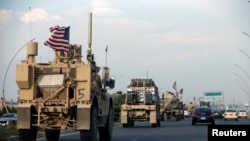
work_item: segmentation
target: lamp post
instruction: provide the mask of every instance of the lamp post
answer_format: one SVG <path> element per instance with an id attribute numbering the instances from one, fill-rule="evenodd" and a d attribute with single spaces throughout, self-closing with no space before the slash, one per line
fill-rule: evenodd
<path id="1" fill-rule="evenodd" d="M 250 60 L 250 56 L 245 52 L 241 49 L 237 49 L 242 53 Z"/>
<path id="2" fill-rule="evenodd" d="M 240 69 L 246 74 L 249 79 L 250 79 L 250 76 L 243 68 L 236 64 L 233 64 Z"/>
<path id="3" fill-rule="evenodd" d="M 250 117 L 250 93 L 248 93 L 246 93 L 248 97 L 248 117 Z M 243 68 L 236 64 L 234 64 L 235 66 L 239 68 L 246 74 L 249 79 L 250 79 L 249 75 Z M 248 89 L 249 92 L 250 92 L 249 90 L 249 86 L 247 85 L 246 81 L 243 80 L 245 79 L 243 79 L 238 75 L 242 80 L 245 84 Z M 247 53 L 246 55 L 248 56 Z M 244 52 L 244 54 L 245 54 L 245 53 Z"/>
<path id="4" fill-rule="evenodd" d="M 244 34 L 249 37 L 250 37 L 250 35 L 248 33 L 244 32 L 242 33 Z"/>
<path id="5" fill-rule="evenodd" d="M 247 96 L 249 100 L 249 104 L 250 102 L 250 96 L 248 94 L 249 90 L 244 89 L 241 85 L 237 83 L 237 84 Z M 248 118 L 250 118 L 250 113 L 249 115 L 250 110 L 250 106 L 249 108 L 250 104 L 249 106 L 248 104 Z M 242 83 L 241 82 L 241 84 L 242 84 Z"/>
<path id="6" fill-rule="evenodd" d="M 246 89 L 247 87 L 249 91 L 249 87 L 247 83 L 238 73 L 234 72 L 233 73 L 241 79 L 239 80 L 240 79 L 235 79 L 237 80 L 241 82 L 243 86 L 244 85 L 245 85 Z M 242 81 L 240 81 L 240 80 L 241 80 Z M 244 84 L 243 83 L 244 81 Z"/>

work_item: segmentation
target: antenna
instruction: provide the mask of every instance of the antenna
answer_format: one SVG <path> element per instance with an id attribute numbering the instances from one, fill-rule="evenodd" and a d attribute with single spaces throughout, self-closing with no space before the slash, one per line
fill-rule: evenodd
<path id="1" fill-rule="evenodd" d="M 107 45 L 105 50 L 106 54 L 105 67 L 107 67 L 107 57 L 108 45 Z"/>
<path id="2" fill-rule="evenodd" d="M 93 61 L 94 57 L 92 54 L 91 50 L 92 38 L 92 13 L 89 13 L 89 21 L 88 36 L 88 42 L 89 48 L 87 52 L 87 58 L 88 62 L 89 62 Z"/>
<path id="3" fill-rule="evenodd" d="M 6 104 L 5 97 L 5 92 L 4 94 L 5 90 L 4 92 L 5 84 L 5 82 L 7 74 L 11 64 L 12 63 L 14 59 L 18 54 L 28 43 L 27 43 L 23 45 L 16 53 L 12 58 L 10 62 L 11 63 L 9 63 L 4 76 L 3 87 L 2 92 L 4 101 Z M 9 113 L 9 112 L 6 106 L 5 105 L 6 112 Z M 31 42 L 36 39 L 34 38 L 31 40 L 29 41 Z"/>
<path id="4" fill-rule="evenodd" d="M 30 13 L 31 7 L 29 7 L 29 18 L 30 30 L 30 39 L 32 39 L 32 33 L 31 20 L 31 11 Z"/>

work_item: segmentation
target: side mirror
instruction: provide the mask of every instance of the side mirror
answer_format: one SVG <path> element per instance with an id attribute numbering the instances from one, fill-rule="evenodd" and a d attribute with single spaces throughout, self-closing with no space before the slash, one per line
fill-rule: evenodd
<path id="1" fill-rule="evenodd" d="M 112 89 L 115 87 L 115 77 L 111 77 L 107 83 L 106 83 L 109 88 Z"/>

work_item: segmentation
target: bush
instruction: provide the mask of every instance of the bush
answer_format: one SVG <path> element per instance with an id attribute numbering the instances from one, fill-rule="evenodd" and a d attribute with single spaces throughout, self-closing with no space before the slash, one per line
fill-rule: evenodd
<path id="1" fill-rule="evenodd" d="M 9 108 L 11 107 L 7 106 L 8 112 L 11 113 L 17 113 L 17 111 L 15 107 Z M 2 108 L 4 109 L 0 110 L 0 116 L 2 116 L 2 115 L 7 113 L 6 108 Z"/>

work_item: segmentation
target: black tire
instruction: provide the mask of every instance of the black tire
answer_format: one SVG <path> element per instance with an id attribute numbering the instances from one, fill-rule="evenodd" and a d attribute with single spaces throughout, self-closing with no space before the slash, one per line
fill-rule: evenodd
<path id="1" fill-rule="evenodd" d="M 128 126 L 128 124 L 122 124 L 123 128 L 127 128 Z"/>
<path id="2" fill-rule="evenodd" d="M 160 127 L 161 125 L 161 120 L 159 118 L 157 121 L 157 126 Z"/>
<path id="3" fill-rule="evenodd" d="M 164 121 L 164 116 L 161 116 L 161 121 Z"/>
<path id="4" fill-rule="evenodd" d="M 37 113 L 34 107 L 31 107 L 31 118 L 30 116 L 31 122 L 30 120 L 31 124 L 30 129 L 18 129 L 18 131 L 19 141 L 36 141 L 38 128 L 36 127 L 38 126 L 32 126 L 32 124 L 37 124 L 37 119 L 36 117 L 38 116 L 34 116 L 34 117 L 32 116 L 37 114 Z"/>
<path id="5" fill-rule="evenodd" d="M 48 141 L 58 141 L 60 136 L 60 130 L 52 130 L 46 129 L 45 132 L 45 136 Z"/>
<path id="6" fill-rule="evenodd" d="M 211 125 L 215 125 L 215 121 L 213 121 L 212 120 Z"/>
<path id="7" fill-rule="evenodd" d="M 134 127 L 134 121 L 130 118 L 128 118 L 128 127 Z"/>
<path id="8" fill-rule="evenodd" d="M 176 121 L 180 121 L 181 120 L 180 115 L 177 115 L 176 117 Z"/>
<path id="9" fill-rule="evenodd" d="M 158 127 L 159 125 L 159 120 L 157 119 L 156 123 L 151 123 L 151 126 L 154 127 Z"/>
<path id="10" fill-rule="evenodd" d="M 152 123 L 151 126 L 153 127 L 157 127 L 157 123 Z"/>
<path id="11" fill-rule="evenodd" d="M 91 113 L 90 126 L 90 130 L 80 130 L 80 141 L 97 141 L 97 107 L 93 105 L 91 108 Z"/>
<path id="12" fill-rule="evenodd" d="M 192 123 L 192 125 L 195 125 L 196 124 L 193 120 Z"/>
<path id="13" fill-rule="evenodd" d="M 19 141 L 28 141 L 26 140 L 32 141 L 36 141 L 37 131 L 38 130 L 33 129 L 35 130 L 29 129 L 19 129 L 18 132 L 19 137 Z"/>
<path id="14" fill-rule="evenodd" d="M 113 118 L 114 112 L 112 106 L 109 110 L 109 114 L 107 120 L 107 121 L 104 127 L 99 127 L 99 135 L 100 141 L 111 141 L 112 137 L 113 129 Z"/>

